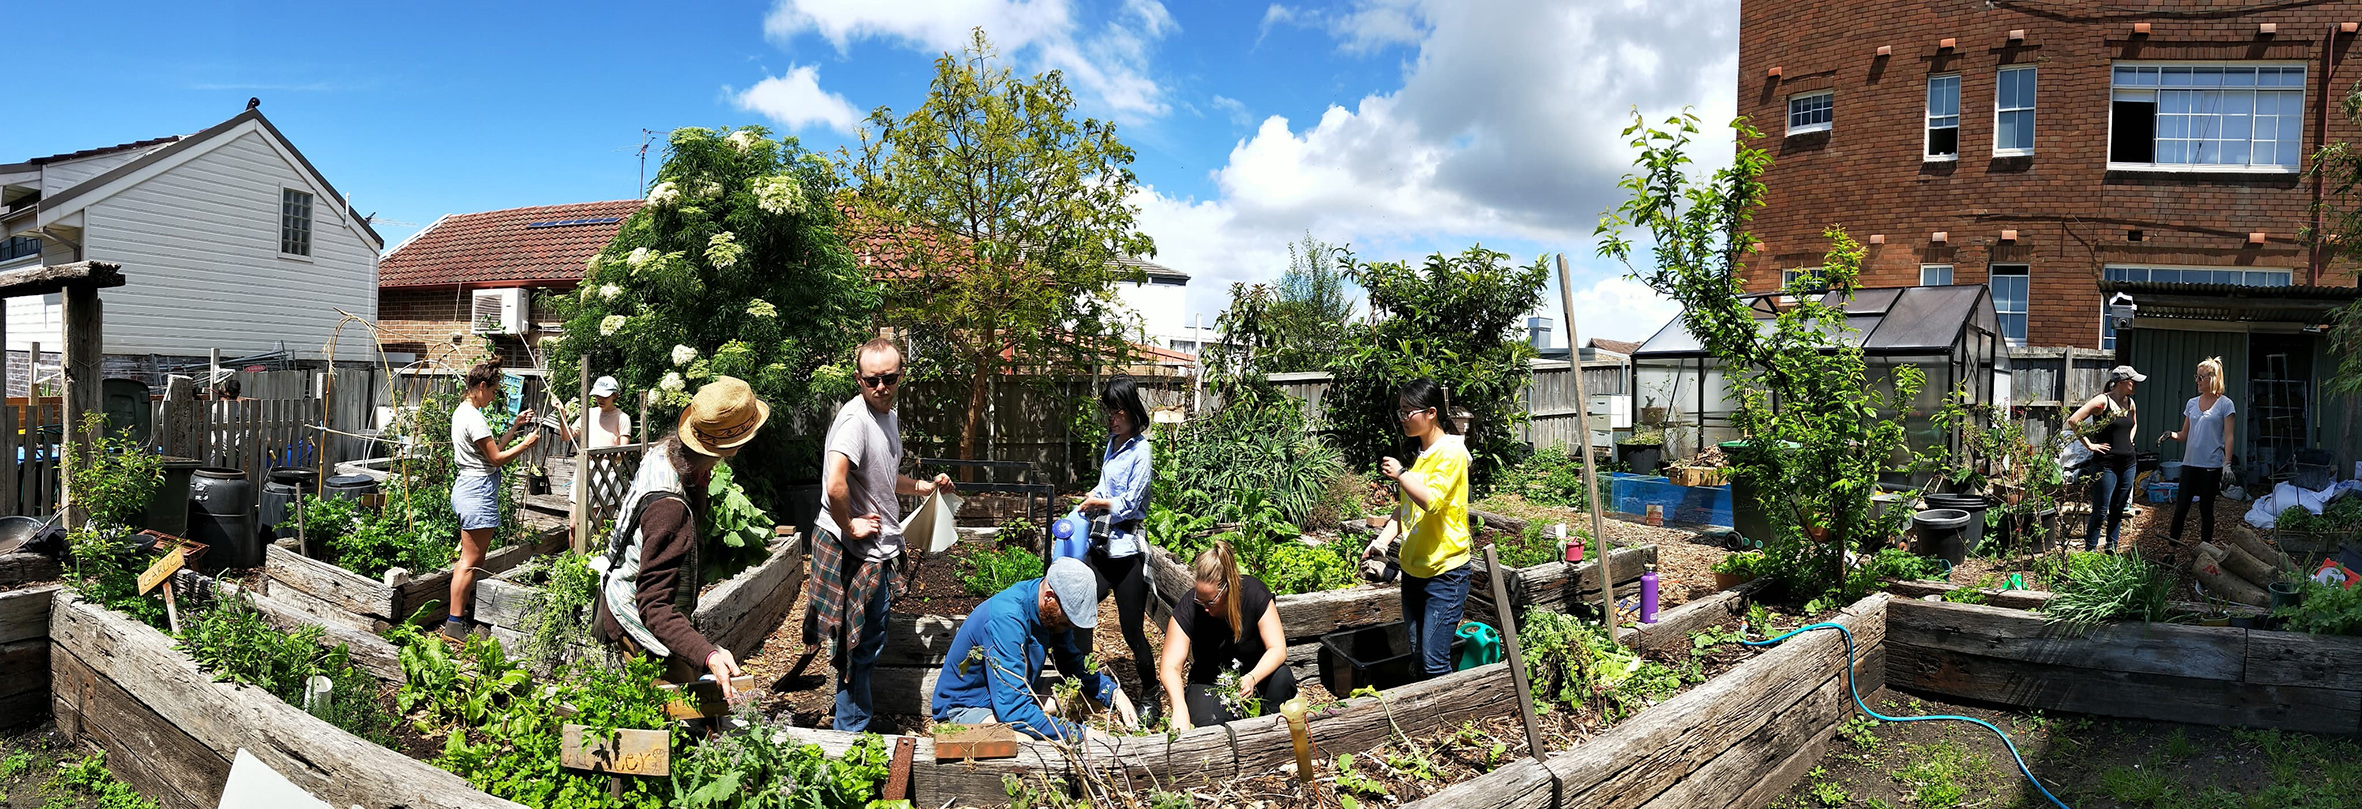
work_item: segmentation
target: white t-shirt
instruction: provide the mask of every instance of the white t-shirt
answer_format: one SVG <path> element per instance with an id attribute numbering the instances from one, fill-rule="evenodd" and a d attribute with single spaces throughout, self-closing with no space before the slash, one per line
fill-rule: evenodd
<path id="1" fill-rule="evenodd" d="M 601 413 L 595 406 L 583 419 L 578 419 L 575 429 L 584 446 L 591 448 L 615 447 L 626 443 L 632 429 L 632 418 L 620 408 Z"/>
<path id="2" fill-rule="evenodd" d="M 463 477 L 486 477 L 493 474 L 492 468 L 479 449 L 479 440 L 495 436 L 482 412 L 472 403 L 463 401 L 453 410 L 451 435 L 457 474 Z"/>
<path id="3" fill-rule="evenodd" d="M 899 502 L 895 492 L 902 452 L 896 412 L 876 413 L 858 395 L 840 407 L 825 438 L 824 465 L 830 454 L 844 455 L 850 462 L 847 480 L 848 513 L 854 517 L 873 512 L 883 518 L 880 532 L 867 542 L 852 538 L 847 530 L 836 523 L 824 500 L 817 518 L 817 526 L 841 538 L 848 558 L 857 555 L 869 561 L 889 561 L 904 551 Z"/>

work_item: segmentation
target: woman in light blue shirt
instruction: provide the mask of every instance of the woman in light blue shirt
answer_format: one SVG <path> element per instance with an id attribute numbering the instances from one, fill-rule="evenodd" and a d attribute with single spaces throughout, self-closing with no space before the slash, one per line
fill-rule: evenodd
<path id="1" fill-rule="evenodd" d="M 2173 513 L 2172 536 L 2177 541 L 2181 538 L 2190 500 L 2196 496 L 2200 505 L 2202 539 L 2209 543 L 2214 539 L 2214 506 L 2234 444 L 2235 406 L 2225 393 L 2223 365 L 2220 358 L 2211 358 L 2198 363 L 2195 379 L 2200 395 L 2185 402 L 2183 429 L 2164 434 L 2160 439 L 2186 442 Z"/>
<path id="2" fill-rule="evenodd" d="M 1145 609 L 1152 590 L 1145 555 L 1147 544 L 1142 532 L 1153 477 L 1147 433 L 1149 418 L 1134 381 L 1129 376 L 1117 376 L 1104 383 L 1099 399 L 1111 433 L 1103 457 L 1102 478 L 1077 507 L 1085 515 L 1104 515 L 1108 528 L 1105 541 L 1093 543 L 1088 561 L 1103 580 L 1102 592 L 1115 596 L 1120 626 L 1131 653 L 1142 693 L 1154 700 L 1157 663 L 1144 632 Z M 1143 712 L 1153 714 L 1154 705 L 1141 705 Z"/>

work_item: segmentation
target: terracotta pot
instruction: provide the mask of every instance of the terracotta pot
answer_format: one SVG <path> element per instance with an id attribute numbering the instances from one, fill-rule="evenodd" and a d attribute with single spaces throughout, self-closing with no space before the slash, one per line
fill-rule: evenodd
<path id="1" fill-rule="evenodd" d="M 1713 574 L 1717 589 L 1722 590 L 1729 590 L 1750 580 L 1754 577 L 1728 573 L 1715 572 Z"/>
<path id="2" fill-rule="evenodd" d="M 1381 530 L 1391 521 L 1391 515 L 1371 515 L 1366 518 L 1366 523 L 1369 528 L 1373 530 Z"/>

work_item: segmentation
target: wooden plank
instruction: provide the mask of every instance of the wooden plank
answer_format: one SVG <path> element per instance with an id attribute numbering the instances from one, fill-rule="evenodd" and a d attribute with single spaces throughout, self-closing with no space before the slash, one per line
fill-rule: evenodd
<path id="1" fill-rule="evenodd" d="M 94 448 L 97 435 L 83 429 L 86 415 L 103 413 L 102 388 L 102 305 L 95 287 L 78 285 L 66 288 L 62 297 L 63 334 L 66 343 L 64 361 L 64 446 Z M 83 526 L 87 520 L 87 505 L 68 501 L 64 525 Z M 62 480 L 71 480 L 73 458 L 84 453 L 67 450 Z"/>
<path id="2" fill-rule="evenodd" d="M 178 728 L 225 761 L 239 748 L 246 749 L 301 788 L 333 805 L 432 807 L 518 807 L 472 789 L 461 778 L 352 736 L 252 687 L 216 683 L 174 648 L 170 639 L 150 628 L 78 600 L 62 599 L 53 607 L 51 628 L 53 641 L 103 679 L 116 684 L 172 727 Z"/>
<path id="3" fill-rule="evenodd" d="M 1663 652 L 1678 652 L 1690 647 L 1689 635 L 1733 618 L 1743 616 L 1754 595 L 1768 586 L 1769 579 L 1757 579 L 1742 584 L 1733 590 L 1719 591 L 1705 598 L 1686 603 L 1660 615 L 1655 623 L 1630 625 L 1619 629 L 1619 635 L 1625 645 L 1632 648 Z"/>
<path id="4" fill-rule="evenodd" d="M 887 622 L 887 642 L 879 660 L 879 666 L 926 667 L 940 666 L 944 655 L 965 616 L 912 615 L 900 613 L 890 613 Z"/>
<path id="5" fill-rule="evenodd" d="M 388 618 L 395 613 L 396 595 L 393 588 L 322 561 L 312 559 L 296 552 L 271 545 L 266 547 L 265 572 L 274 583 L 297 589 L 339 608 L 361 615 Z"/>
<path id="6" fill-rule="evenodd" d="M 1595 604 L 1602 593 L 1598 585 L 1598 559 L 1580 563 L 1552 562 L 1515 570 L 1508 578 L 1510 597 L 1520 611 L 1537 608 L 1573 614 L 1596 615 Z M 1611 570 L 1619 587 L 1636 584 L 1648 565 L 1657 563 L 1657 554 L 1654 544 L 1616 549 L 1611 553 Z M 1494 614 L 1493 600 L 1489 593 L 1489 574 L 1480 561 L 1472 579 L 1471 614 L 1486 616 Z"/>
<path id="7" fill-rule="evenodd" d="M 32 454 L 26 449 L 27 443 L 19 428 L 23 419 L 18 407 L 0 407 L 0 515 L 28 515 L 35 512 L 20 497 L 25 467 Z M 9 378 L 4 333 L 0 333 L 0 393 L 5 391 Z M 0 305 L 0 323 L 5 321 L 5 307 Z"/>
<path id="8" fill-rule="evenodd" d="M 53 585 L 0 593 L 0 644 L 36 638 L 47 638 L 52 599 L 60 590 L 60 586 Z"/>
<path id="9" fill-rule="evenodd" d="M 1016 758 L 1019 751 L 1019 736 L 1009 725 L 997 723 L 970 726 L 954 725 L 937 727 L 934 733 L 933 761 L 938 762 Z"/>
<path id="10" fill-rule="evenodd" d="M 50 642 L 45 636 L 0 644 L 0 697 L 12 696 L 32 691 L 47 692 L 50 672 Z"/>
<path id="11" fill-rule="evenodd" d="M 2051 593 L 2041 591 L 2004 589 L 2000 590 L 1986 590 L 1986 605 L 2024 610 L 2038 610 L 2053 597 Z M 1883 589 L 1888 592 L 1912 598 L 1921 598 L 1931 595 L 1942 596 L 1953 591 L 1972 588 L 1938 582 L 1916 581 L 1889 581 Z"/>
<path id="12" fill-rule="evenodd" d="M 741 656 L 752 656 L 801 599 L 804 562 L 800 542 L 789 539 L 774 543 L 769 558 L 762 564 L 718 585 L 701 597 L 692 624 L 712 642 Z"/>
<path id="13" fill-rule="evenodd" d="M 539 588 L 519 584 L 488 576 L 478 578 L 472 589 L 473 610 L 476 620 L 485 624 L 513 628 L 520 627 L 528 604 L 538 593 Z"/>
<path id="14" fill-rule="evenodd" d="M 2242 679 L 2245 665 L 2247 636 L 2245 629 L 2138 623 L 2105 624 L 2084 634 L 2052 623 L 2033 613 L 1998 607 L 1905 599 L 1889 606 L 1889 635 L 1893 643 L 1999 659 L 2086 668 L 2236 682 Z"/>
<path id="15" fill-rule="evenodd" d="M 185 569 L 174 577 L 175 586 L 187 593 L 209 588 L 228 597 L 244 597 L 270 626 L 290 632 L 306 627 L 317 627 L 321 630 L 323 644 L 347 646 L 350 661 L 355 667 L 383 681 L 398 684 L 404 679 L 399 662 L 399 650 L 369 627 L 356 627 L 333 621 L 325 621 L 307 611 L 289 605 L 279 598 L 254 592 L 234 583 L 216 580 Z"/>
<path id="16" fill-rule="evenodd" d="M 2250 685 L 2242 682 L 2119 671 L 1994 658 L 1896 642 L 1887 648 L 1889 683 L 1896 687 L 2029 708 L 2189 723 L 2349 734 L 2362 730 L 2362 692 L 2322 688 Z"/>
<path id="17" fill-rule="evenodd" d="M 1696 807 L 1753 806 L 1744 800 L 1748 795 L 1782 795 L 1819 762 L 1839 724 L 1853 713 L 1852 700 L 1841 677 L 1829 677 L 1799 700 L 1777 711 L 1766 723 L 1641 805 L 1650 809 L 1692 809 Z"/>
<path id="18" fill-rule="evenodd" d="M 44 582 L 60 580 L 63 575 L 63 569 L 56 559 L 44 554 L 21 552 L 0 555 L 0 586 L 8 586 L 30 582 Z"/>
<path id="19" fill-rule="evenodd" d="M 2249 630 L 2244 681 L 2252 685 L 2289 685 L 2362 691 L 2362 637 L 2330 636 L 2275 631 Z"/>
<path id="20" fill-rule="evenodd" d="M 72 739 L 94 745 L 107 752 L 107 770 L 143 794 L 172 809 L 210 809 L 218 804 L 234 751 L 226 754 L 202 743 L 115 682 L 94 670 L 85 660 L 61 647 L 53 650 L 52 667 L 53 702 L 62 716 L 70 708 L 74 716 Z"/>
<path id="21" fill-rule="evenodd" d="M 1380 625 L 1401 621 L 1401 595 L 1399 585 L 1380 586 L 1365 584 L 1338 590 L 1276 597 L 1274 603 L 1282 624 L 1284 636 L 1291 640 L 1314 639 L 1339 630 Z"/>

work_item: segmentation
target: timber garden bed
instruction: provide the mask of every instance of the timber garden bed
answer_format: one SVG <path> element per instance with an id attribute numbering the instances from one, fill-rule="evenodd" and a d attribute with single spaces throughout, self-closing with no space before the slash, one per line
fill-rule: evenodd
<path id="1" fill-rule="evenodd" d="M 753 655 L 801 599 L 806 572 L 804 546 L 799 534 L 776 535 L 764 561 L 723 581 L 708 584 L 701 592 L 692 622 L 711 642 L 742 657 Z M 548 570 L 545 563 L 537 559 L 503 573 L 479 579 L 474 588 L 474 609 L 477 620 L 487 625 L 488 632 L 511 650 L 520 649 L 528 639 L 527 612 L 533 608 L 542 588 L 527 581 L 534 573 Z"/>
<path id="2" fill-rule="evenodd" d="M 267 546 L 263 571 L 269 583 L 267 594 L 329 622 L 375 631 L 416 616 L 427 622 L 440 622 L 447 613 L 451 573 L 448 568 L 431 571 L 389 570 L 383 577 L 374 579 L 276 544 Z M 533 558 L 566 550 L 569 530 L 563 525 L 535 530 L 526 542 L 490 549 L 479 567 L 489 575 L 507 571 Z M 432 606 L 423 616 L 420 611 Z"/>

